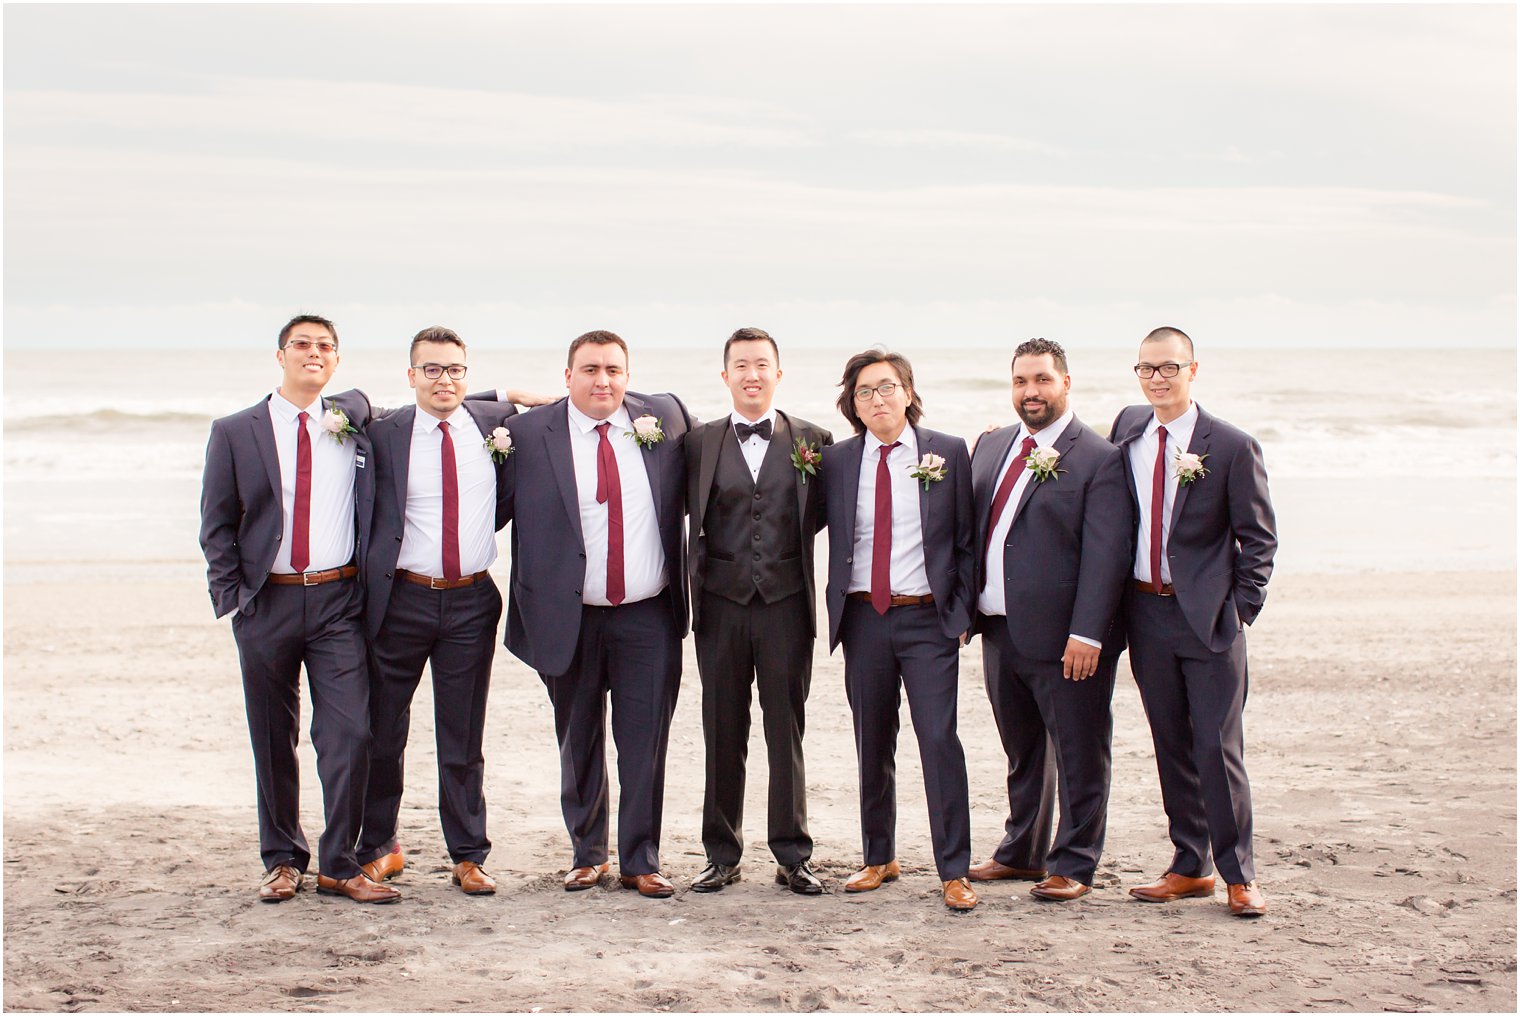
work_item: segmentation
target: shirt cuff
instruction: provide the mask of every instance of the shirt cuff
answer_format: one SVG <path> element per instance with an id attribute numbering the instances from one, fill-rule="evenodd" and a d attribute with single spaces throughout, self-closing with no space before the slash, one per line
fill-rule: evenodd
<path id="1" fill-rule="evenodd" d="M 1095 640 L 1075 634 L 1070 634 L 1069 637 L 1090 646 L 1101 649 L 1102 644 L 1101 641 Z"/>

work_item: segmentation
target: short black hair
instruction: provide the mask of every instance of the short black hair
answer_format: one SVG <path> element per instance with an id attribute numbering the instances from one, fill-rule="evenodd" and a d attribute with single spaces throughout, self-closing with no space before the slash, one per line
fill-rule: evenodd
<path id="1" fill-rule="evenodd" d="M 1021 356 L 1029 356 L 1050 355 L 1059 372 L 1064 375 L 1069 373 L 1068 363 L 1065 350 L 1058 342 L 1041 337 L 1027 340 L 1019 345 L 1014 352 L 1010 367 Z"/>
<path id="2" fill-rule="evenodd" d="M 735 342 L 748 341 L 761 341 L 768 342 L 772 347 L 775 358 L 779 367 L 779 349 L 773 337 L 762 329 L 750 327 L 737 329 L 725 342 L 723 353 L 723 362 L 725 370 L 727 369 L 730 348 Z"/>
<path id="3" fill-rule="evenodd" d="M 1189 336 L 1180 329 L 1169 326 L 1162 326 L 1154 329 L 1142 340 L 1142 344 L 1154 341 L 1163 341 L 1173 338 L 1178 338 L 1186 345 L 1188 358 L 1192 359 L 1195 355 L 1193 342 Z"/>
<path id="4" fill-rule="evenodd" d="M 409 353 L 409 361 L 415 357 L 415 350 L 418 345 L 424 343 L 441 343 L 457 345 L 463 353 L 468 348 L 458 334 L 452 330 L 441 326 L 431 326 L 421 330 L 412 338 Z"/>
<path id="5" fill-rule="evenodd" d="M 312 314 L 301 314 L 292 318 L 280 331 L 277 344 L 279 349 L 285 349 L 290 333 L 298 326 L 304 324 L 312 324 L 319 325 L 327 329 L 331 335 L 335 346 L 338 344 L 338 336 L 335 327 L 331 321 L 323 317 Z"/>
<path id="6" fill-rule="evenodd" d="M 857 434 L 864 433 L 867 429 L 855 407 L 854 393 L 860 373 L 867 367 L 877 363 L 887 363 L 894 369 L 900 381 L 908 390 L 910 398 L 906 413 L 907 423 L 915 427 L 923 414 L 923 404 L 914 383 L 912 368 L 908 360 L 900 354 L 889 351 L 882 347 L 875 347 L 854 355 L 846 363 L 840 384 L 842 391 L 836 403 L 840 411 L 850 423 Z"/>
<path id="7" fill-rule="evenodd" d="M 583 334 L 574 339 L 569 347 L 567 357 L 567 368 L 573 368 L 575 352 L 584 345 L 591 344 L 605 345 L 614 344 L 620 347 L 625 355 L 625 361 L 628 357 L 628 347 L 625 341 L 613 332 L 605 330 L 594 330 Z"/>

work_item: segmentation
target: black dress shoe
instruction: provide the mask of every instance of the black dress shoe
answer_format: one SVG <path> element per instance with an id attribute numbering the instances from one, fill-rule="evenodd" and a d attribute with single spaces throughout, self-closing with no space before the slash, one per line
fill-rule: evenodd
<path id="1" fill-rule="evenodd" d="M 712 862 L 705 868 L 691 885 L 691 889 L 696 892 L 703 893 L 716 892 L 730 884 L 740 880 L 740 869 L 738 865 L 730 866 Z"/>
<path id="2" fill-rule="evenodd" d="M 792 892 L 805 895 L 820 895 L 824 890 L 823 884 L 811 869 L 807 860 L 794 865 L 778 865 L 776 876 L 777 885 L 786 885 Z"/>

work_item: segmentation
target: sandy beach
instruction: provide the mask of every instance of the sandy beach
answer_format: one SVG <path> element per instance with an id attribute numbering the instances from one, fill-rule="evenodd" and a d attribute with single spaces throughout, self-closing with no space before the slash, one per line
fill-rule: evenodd
<path id="1" fill-rule="evenodd" d="M 85 568 L 8 569 L 5 623 L 4 1007 L 18 1011 L 189 1010 L 1391 1010 L 1513 1010 L 1516 998 L 1515 573 L 1295 574 L 1276 580 L 1252 640 L 1246 754 L 1256 800 L 1258 872 L 1272 911 L 1259 922 L 1229 918 L 1222 897 L 1157 907 L 1131 901 L 1124 890 L 1160 872 L 1169 858 L 1148 731 L 1125 662 L 1115 698 L 1115 770 L 1107 849 L 1096 892 L 1073 905 L 1040 904 L 1021 882 L 990 885 L 970 915 L 947 913 L 933 875 L 916 747 L 905 728 L 899 752 L 901 881 L 869 895 L 844 896 L 841 883 L 859 860 L 856 777 L 839 657 L 817 656 L 807 739 L 812 830 L 829 894 L 809 900 L 775 887 L 763 836 L 765 753 L 751 751 L 744 881 L 705 897 L 684 888 L 702 866 L 700 695 L 690 645 L 670 753 L 663 868 L 682 887 L 673 900 L 649 901 L 615 887 L 568 895 L 558 884 L 570 857 L 559 813 L 551 713 L 536 675 L 499 649 L 485 744 L 496 897 L 468 898 L 451 888 L 435 808 L 430 693 L 424 683 L 415 708 L 402 834 L 411 867 L 395 883 L 407 896 L 396 907 L 365 907 L 308 892 L 281 906 L 260 905 L 252 776 L 233 642 L 225 622 L 212 622 L 197 567 L 177 563 Z M 962 656 L 961 728 L 972 780 L 974 854 L 985 857 L 1000 835 L 1002 770 L 975 643 Z M 306 829 L 313 838 L 321 827 L 311 750 L 303 744 Z"/>

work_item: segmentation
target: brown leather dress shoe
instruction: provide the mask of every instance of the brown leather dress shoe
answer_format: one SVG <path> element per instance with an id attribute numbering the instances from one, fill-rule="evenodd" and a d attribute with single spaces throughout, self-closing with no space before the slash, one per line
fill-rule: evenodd
<path id="1" fill-rule="evenodd" d="M 398 845 L 390 852 L 368 863 L 361 865 L 361 870 L 372 880 L 376 882 L 382 882 L 393 878 L 403 870 L 405 865 L 404 856 Z"/>
<path id="2" fill-rule="evenodd" d="M 1231 884 L 1227 886 L 1227 893 L 1229 908 L 1232 915 L 1240 917 L 1257 917 L 1265 915 L 1267 908 L 1264 896 L 1254 881 L 1243 884 Z"/>
<path id="3" fill-rule="evenodd" d="M 944 900 L 946 906 L 953 911 L 969 911 L 977 905 L 978 899 L 967 878 L 962 878 L 943 882 Z"/>
<path id="4" fill-rule="evenodd" d="M 988 860 L 971 866 L 967 877 L 972 881 L 991 881 L 1016 879 L 1021 880 L 1039 881 L 1047 877 L 1047 870 L 1014 868 L 1002 864 L 994 859 Z"/>
<path id="5" fill-rule="evenodd" d="M 566 891 L 583 891 L 594 887 L 598 885 L 602 876 L 609 872 L 609 863 L 604 863 L 598 866 L 591 866 L 575 868 L 568 872 L 564 880 L 564 887 Z"/>
<path id="6" fill-rule="evenodd" d="M 385 904 L 397 902 L 401 897 L 401 892 L 376 882 L 362 873 L 347 879 L 336 879 L 319 874 L 317 878 L 317 890 L 319 894 L 344 896 L 356 902 L 363 903 Z"/>
<path id="7" fill-rule="evenodd" d="M 674 885 L 659 872 L 647 873 L 649 874 L 631 875 L 620 875 L 620 882 L 624 888 L 636 889 L 643 896 L 653 898 L 667 898 L 674 894 Z"/>
<path id="8" fill-rule="evenodd" d="M 1197 878 L 1182 876 L 1172 872 L 1167 872 L 1158 880 L 1150 884 L 1134 887 L 1129 890 L 1131 896 L 1142 901 L 1156 903 L 1172 902 L 1182 898 L 1197 897 L 1210 897 L 1214 894 L 1215 880 L 1212 876 Z"/>
<path id="9" fill-rule="evenodd" d="M 302 874 L 291 865 L 277 865 L 265 873 L 258 892 L 260 901 L 268 903 L 276 903 L 291 899 L 305 886 Z"/>
<path id="10" fill-rule="evenodd" d="M 454 865 L 451 877 L 452 884 L 460 887 L 466 895 L 485 895 L 494 894 L 497 888 L 495 880 L 490 876 L 476 862 L 464 861 Z"/>
<path id="11" fill-rule="evenodd" d="M 895 859 L 884 865 L 867 865 L 852 875 L 846 882 L 844 887 L 846 892 L 862 892 L 875 890 L 884 883 L 897 880 L 901 873 L 899 862 Z"/>
<path id="12" fill-rule="evenodd" d="M 1041 899 L 1062 902 L 1075 900 L 1091 892 L 1091 886 L 1061 875 L 1056 875 L 1048 878 L 1031 888 L 1031 895 Z"/>

